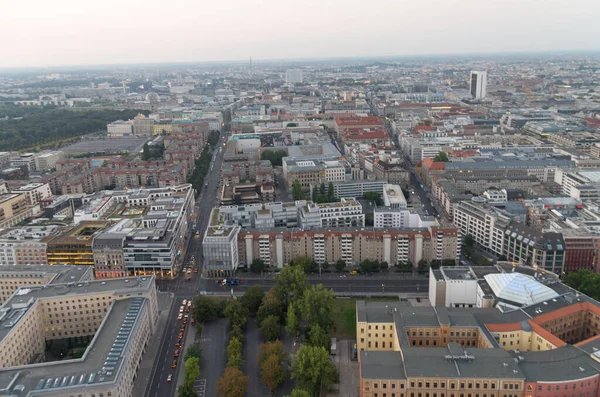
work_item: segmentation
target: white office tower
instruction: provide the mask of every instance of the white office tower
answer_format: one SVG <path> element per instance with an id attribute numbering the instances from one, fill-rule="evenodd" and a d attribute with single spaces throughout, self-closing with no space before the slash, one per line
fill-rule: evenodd
<path id="1" fill-rule="evenodd" d="M 470 92 L 474 99 L 478 99 L 485 98 L 487 90 L 487 71 L 471 71 L 470 78 Z"/>
<path id="2" fill-rule="evenodd" d="M 293 84 L 298 83 L 302 83 L 303 81 L 303 75 L 302 70 L 298 69 L 291 69 L 286 71 L 285 79 L 286 83 Z"/>

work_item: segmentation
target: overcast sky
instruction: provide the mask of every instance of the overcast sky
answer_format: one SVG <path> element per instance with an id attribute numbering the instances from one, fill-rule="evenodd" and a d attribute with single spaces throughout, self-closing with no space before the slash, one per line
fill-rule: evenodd
<path id="1" fill-rule="evenodd" d="M 184 62 L 253 59 L 283 59 L 323 57 L 419 55 L 423 54 L 486 53 L 523 51 L 598 50 L 600 46 L 600 0 L 297 0 L 170 0 L 3 0 L 0 15 L 0 67 L 160 62 Z"/>

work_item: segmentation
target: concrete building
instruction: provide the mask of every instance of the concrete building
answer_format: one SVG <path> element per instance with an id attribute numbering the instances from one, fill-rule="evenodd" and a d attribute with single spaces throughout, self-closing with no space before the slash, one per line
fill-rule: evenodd
<path id="1" fill-rule="evenodd" d="M 512 265 L 501 265 L 494 267 L 446 268 L 430 271 L 430 298 L 435 307 L 414 307 L 401 303 L 357 302 L 357 345 L 360 369 L 360 395 L 366 397 L 400 395 L 444 396 L 475 395 L 525 397 L 529 395 L 571 397 L 575 393 L 594 395 L 599 391 L 600 372 L 597 365 L 599 359 L 596 318 L 600 318 L 600 308 L 596 301 L 565 286 L 553 275 Z"/>
<path id="2" fill-rule="evenodd" d="M 393 209 L 407 209 L 407 202 L 403 192 L 400 186 L 391 184 L 385 184 L 383 190 L 383 198 L 384 206 Z"/>
<path id="3" fill-rule="evenodd" d="M 379 193 L 383 197 L 383 188 L 387 181 L 385 180 L 377 180 L 373 181 L 367 180 L 354 180 L 350 181 L 343 181 L 333 182 L 333 190 L 335 199 L 344 198 L 359 198 L 363 197 L 364 193 L 371 192 Z M 315 187 L 311 186 L 311 191 Z"/>
<path id="4" fill-rule="evenodd" d="M 303 74 L 302 70 L 298 69 L 291 69 L 286 71 L 285 76 L 285 82 L 289 84 L 293 84 L 302 83 L 303 81 Z"/>
<path id="5" fill-rule="evenodd" d="M 11 192 L 17 194 L 24 194 L 27 198 L 28 203 L 30 206 L 34 206 L 47 203 L 52 201 L 53 196 L 51 192 L 50 186 L 46 183 L 37 183 L 33 182 L 26 185 L 17 188 L 11 189 Z"/>
<path id="6" fill-rule="evenodd" d="M 313 228 L 360 227 L 364 226 L 365 222 L 365 216 L 362 209 L 362 205 L 356 200 L 342 198 L 340 202 L 328 203 L 313 203 L 309 202 L 304 206 L 299 209 L 299 225 L 302 229 L 307 230 Z"/>
<path id="7" fill-rule="evenodd" d="M 283 175 L 289 190 L 295 181 L 297 179 L 304 190 L 308 190 L 311 185 L 316 186 L 322 183 L 326 183 L 346 180 L 350 170 L 348 164 L 344 161 L 340 160 L 335 156 L 320 156 L 316 157 L 302 157 L 298 158 L 288 157 L 284 157 L 282 161 L 283 165 Z"/>
<path id="8" fill-rule="evenodd" d="M 213 226 L 209 225 L 204 235 L 202 244 L 204 259 L 204 265 L 203 270 L 208 277 L 225 277 L 234 275 L 239 265 L 238 240 L 238 235 L 241 229 L 240 226 L 224 226 L 226 225 Z M 214 214 L 214 209 L 211 215 L 211 218 Z"/>
<path id="9" fill-rule="evenodd" d="M 110 226 L 111 222 L 100 220 L 95 221 L 85 221 L 63 231 L 57 235 L 51 235 L 43 238 L 41 242 L 47 244 L 46 253 L 48 264 L 86 265 L 90 266 L 94 265 L 92 246 L 93 238 Z"/>
<path id="10" fill-rule="evenodd" d="M 0 195 L 0 227 L 8 227 L 16 225 L 27 218 L 34 216 L 40 212 L 40 208 L 39 204 L 31 205 L 29 203 L 29 196 L 24 193 L 14 194 L 16 193 L 5 193 Z"/>
<path id="11" fill-rule="evenodd" d="M 52 151 L 48 152 L 39 154 L 35 157 L 35 169 L 40 172 L 45 171 L 49 171 L 56 168 L 56 162 L 62 160 L 64 157 L 64 153 L 61 151 Z"/>
<path id="12" fill-rule="evenodd" d="M 32 286 L 41 286 L 45 285 L 83 282 L 93 280 L 93 269 L 89 266 L 49 265 L 0 265 L 0 305 L 10 298 L 15 291 L 20 288 L 28 288 Z"/>
<path id="13" fill-rule="evenodd" d="M 430 227 L 392 230 L 381 230 L 370 228 L 350 228 L 298 230 L 285 228 L 278 228 L 266 230 L 244 229 L 238 233 L 237 243 L 239 263 L 249 265 L 254 258 L 260 258 L 269 266 L 280 268 L 285 264 L 298 257 L 308 257 L 319 263 L 327 262 L 332 263 L 342 259 L 348 266 L 354 266 L 366 259 L 386 262 L 391 265 L 411 263 L 416 266 L 420 260 L 431 261 L 454 260 L 458 259 L 460 235 L 456 228 Z"/>
<path id="14" fill-rule="evenodd" d="M 486 97 L 487 93 L 487 71 L 471 71 L 470 76 L 470 92 L 473 98 L 478 99 L 482 99 Z"/>
<path id="15" fill-rule="evenodd" d="M 118 120 L 111 123 L 107 124 L 107 131 L 109 136 L 114 137 L 128 136 L 133 134 L 134 129 L 133 128 L 133 121 L 128 121 Z"/>
<path id="16" fill-rule="evenodd" d="M 40 395 L 55 397 L 72 396 L 131 396 L 135 377 L 150 337 L 155 331 L 158 314 L 154 277 L 124 278 L 102 281 L 87 281 L 79 283 L 52 284 L 41 287 L 20 288 L 0 309 L 0 388 L 5 394 L 29 396 Z M 50 362 L 37 362 L 39 357 L 43 355 L 47 342 L 66 338 L 91 341 L 81 358 Z"/>
<path id="17" fill-rule="evenodd" d="M 154 128 L 155 120 L 147 117 L 141 114 L 133 118 L 133 134 L 139 136 L 152 136 L 154 133 Z"/>
<path id="18" fill-rule="evenodd" d="M 437 226 L 439 225 L 435 217 L 417 213 L 417 212 L 406 209 L 381 207 L 376 207 L 373 212 L 374 216 L 373 226 L 378 229 L 403 228 L 425 228 L 431 226 Z"/>

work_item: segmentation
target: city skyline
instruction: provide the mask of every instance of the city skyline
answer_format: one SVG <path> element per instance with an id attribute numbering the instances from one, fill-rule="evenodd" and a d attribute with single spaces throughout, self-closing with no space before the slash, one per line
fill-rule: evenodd
<path id="1" fill-rule="evenodd" d="M 437 4 L 431 1 L 413 2 L 406 4 L 378 0 L 369 4 L 369 12 L 358 2 L 333 0 L 324 4 L 311 0 L 305 2 L 299 7 L 267 1 L 260 7 L 237 1 L 203 7 L 190 2 L 180 3 L 176 13 L 165 16 L 165 3 L 160 1 L 141 4 L 136 1 L 118 2 L 111 0 L 98 4 L 83 4 L 69 0 L 62 0 L 51 4 L 36 1 L 32 4 L 11 3 L 0 19 L 0 41 L 5 55 L 1 66 L 7 68 L 146 63 L 178 62 L 183 63 L 242 60 L 251 57 L 255 60 L 363 57 L 390 57 L 464 54 L 581 51 L 595 51 L 600 49 L 590 38 L 598 36 L 599 30 L 593 19 L 594 12 L 579 13 L 582 6 L 590 11 L 600 6 L 590 1 L 579 1 L 579 7 L 565 8 L 562 2 L 529 0 L 507 5 L 499 1 L 487 2 L 485 8 L 472 0 Z"/>

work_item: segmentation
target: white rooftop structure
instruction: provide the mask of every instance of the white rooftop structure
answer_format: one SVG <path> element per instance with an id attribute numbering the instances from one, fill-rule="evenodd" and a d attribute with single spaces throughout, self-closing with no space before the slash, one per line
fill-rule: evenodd
<path id="1" fill-rule="evenodd" d="M 508 273 L 490 274 L 483 276 L 497 298 L 519 304 L 523 306 L 528 306 L 560 296 L 554 290 L 537 281 L 534 277 L 520 273 Z"/>

